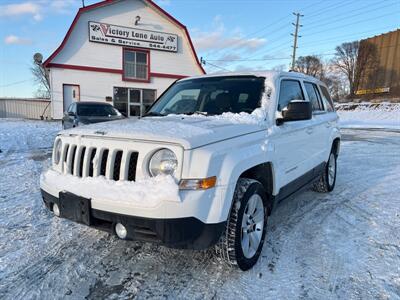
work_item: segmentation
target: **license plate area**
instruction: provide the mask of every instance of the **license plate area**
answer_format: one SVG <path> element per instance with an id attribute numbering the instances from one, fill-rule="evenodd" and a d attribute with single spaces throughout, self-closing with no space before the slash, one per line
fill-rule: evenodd
<path id="1" fill-rule="evenodd" d="M 87 225 L 91 225 L 91 200 L 68 192 L 59 192 L 60 212 L 60 217 L 64 218 L 80 223 Z"/>

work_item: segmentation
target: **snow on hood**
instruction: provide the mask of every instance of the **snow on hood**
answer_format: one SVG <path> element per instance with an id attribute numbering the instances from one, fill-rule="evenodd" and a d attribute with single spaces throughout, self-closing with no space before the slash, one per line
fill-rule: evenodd
<path id="1" fill-rule="evenodd" d="M 107 180 L 104 176 L 80 178 L 69 174 L 62 174 L 50 169 L 41 174 L 40 180 L 53 187 L 58 190 L 66 190 L 82 197 L 100 199 L 103 201 L 110 201 L 114 204 L 134 204 L 147 207 L 153 207 L 162 201 L 173 201 L 180 202 L 179 188 L 173 177 L 161 175 L 160 176 L 143 179 L 135 182 L 125 181 L 115 181 Z"/>
<path id="2" fill-rule="evenodd" d="M 266 127 L 266 118 L 262 109 L 257 109 L 251 114 L 243 112 L 239 114 L 227 113 L 216 116 L 190 115 L 170 115 L 163 117 L 146 117 L 139 119 L 135 118 L 121 120 L 83 126 L 60 132 L 63 134 L 92 135 L 100 135 L 118 138 L 127 138 L 159 142 L 164 142 L 181 144 L 186 149 L 196 148 L 211 143 L 249 133 L 261 130 Z"/>

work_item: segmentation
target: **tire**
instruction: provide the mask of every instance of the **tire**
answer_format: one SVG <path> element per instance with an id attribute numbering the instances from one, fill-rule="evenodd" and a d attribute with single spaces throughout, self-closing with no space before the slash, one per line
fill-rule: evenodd
<path id="1" fill-rule="evenodd" d="M 239 178 L 233 198 L 233 204 L 227 224 L 226 231 L 222 237 L 220 243 L 216 246 L 217 254 L 230 265 L 238 266 L 241 270 L 245 271 L 253 267 L 257 262 L 263 247 L 266 231 L 268 214 L 266 193 L 261 183 L 255 180 L 244 178 Z"/>
<path id="2" fill-rule="evenodd" d="M 317 192 L 324 193 L 330 192 L 334 189 L 336 181 L 337 165 L 337 156 L 332 152 L 331 151 L 330 155 L 323 172 L 318 180 L 313 184 L 312 189 Z"/>

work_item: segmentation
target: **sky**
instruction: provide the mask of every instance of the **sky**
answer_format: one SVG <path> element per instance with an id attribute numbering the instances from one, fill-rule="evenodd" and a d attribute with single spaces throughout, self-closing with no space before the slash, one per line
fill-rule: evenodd
<path id="1" fill-rule="evenodd" d="M 295 17 L 292 12 L 301 13 L 299 35 L 297 56 L 318 55 L 325 61 L 329 61 L 333 56 L 335 47 L 342 43 L 374 36 L 400 28 L 400 0 L 242 0 L 155 0 L 158 4 L 187 27 L 194 43 L 198 56 L 204 59 L 207 73 L 227 71 L 279 69 L 287 70 L 291 61 L 292 48 Z M 82 4 L 82 0 L 0 0 L 0 97 L 34 97 L 36 86 L 30 71 L 33 53 L 41 52 L 45 59 L 58 47 L 65 35 L 77 11 Z M 99 1 L 93 0 L 85 0 L 86 6 Z"/>

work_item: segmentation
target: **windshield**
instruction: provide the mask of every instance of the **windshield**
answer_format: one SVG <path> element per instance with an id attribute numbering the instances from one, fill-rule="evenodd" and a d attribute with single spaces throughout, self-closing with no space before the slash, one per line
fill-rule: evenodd
<path id="1" fill-rule="evenodd" d="M 79 104 L 77 107 L 77 115 L 80 116 L 84 116 L 91 117 L 91 116 L 95 117 L 116 116 L 121 114 L 115 109 L 115 108 L 110 105 L 100 104 Z"/>
<path id="2" fill-rule="evenodd" d="M 265 78 L 252 76 L 226 76 L 224 77 L 212 77 L 181 81 L 176 83 L 170 87 L 150 109 L 147 115 L 189 114 L 218 115 L 227 112 L 237 113 L 244 112 L 250 113 L 260 106 L 261 98 L 264 88 L 264 84 Z"/>

